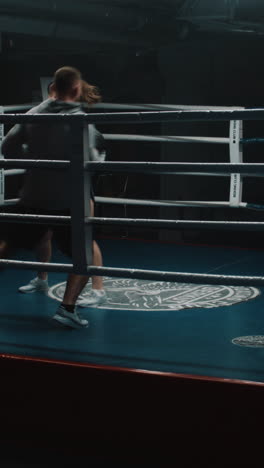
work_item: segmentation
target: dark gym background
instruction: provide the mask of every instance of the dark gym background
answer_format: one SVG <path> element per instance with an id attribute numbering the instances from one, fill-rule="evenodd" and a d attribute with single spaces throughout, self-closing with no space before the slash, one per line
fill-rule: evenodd
<path id="1" fill-rule="evenodd" d="M 0 105 L 32 103 L 41 100 L 40 77 L 51 76 L 58 67 L 69 65 L 79 68 L 85 79 L 99 87 L 105 103 L 144 103 L 201 106 L 227 106 L 264 107 L 264 5 L 263 0 L 5 0 L 0 0 Z M 263 388 L 252 388 L 251 394 L 244 386 L 224 387 L 218 383 L 172 382 L 138 377 L 106 375 L 97 370 L 84 375 L 83 369 L 57 368 L 13 361 L 1 366 L 1 436 L 9 441 L 1 444 L 1 456 L 7 460 L 18 457 L 19 462 L 0 466 L 58 466 L 55 455 L 60 449 L 67 454 L 63 466 L 89 466 L 76 457 L 76 451 L 80 456 L 105 451 L 120 459 L 120 466 L 156 466 L 142 461 L 142 453 L 155 459 L 159 448 L 161 460 L 171 451 L 176 460 L 168 466 L 231 466 L 226 459 L 229 448 L 234 458 L 233 466 L 254 466 L 254 451 L 245 459 L 244 450 L 248 447 L 250 433 L 257 440 L 257 426 L 262 417 Z M 96 187 L 97 195 L 124 196 L 129 198 L 211 200 L 227 201 L 229 197 L 229 182 L 221 178 L 128 175 L 101 176 Z M 108 158 L 114 160 L 219 162 L 229 161 L 228 146 L 221 145 L 129 143 L 108 144 Z M 132 207 L 98 207 L 102 214 L 117 216 L 204 219 L 263 220 L 263 213 L 228 209 L 155 209 Z M 117 232 L 125 237 L 139 237 L 169 241 L 262 246 L 262 233 L 227 233 L 188 231 L 178 232 L 134 230 Z M 218 123 L 159 125 L 116 125 L 99 128 L 102 132 L 202 136 L 229 136 L 229 123 Z M 243 201 L 264 203 L 263 180 L 250 178 L 244 181 Z M 34 414 L 43 426 L 40 441 L 29 444 L 24 422 Z M 244 123 L 244 137 L 264 137 L 264 121 Z M 244 161 L 264 161 L 262 144 L 244 147 Z M 8 197 L 14 197 L 21 181 L 16 177 L 6 181 Z M 147 428 L 137 453 L 135 447 L 138 433 L 144 433 L 144 420 Z M 101 455 L 90 466 L 110 466 Z M 24 449 L 28 443 L 31 462 L 23 464 Z M 117 427 L 116 421 L 127 421 L 127 414 L 133 425 Z M 194 460 L 190 465 L 177 460 L 180 455 Z M 103 234 L 116 234 L 115 230 L 102 230 Z M 107 406 L 106 393 L 112 397 L 111 404 Z M 78 450 L 73 451 L 73 433 Z M 117 418 L 116 407 L 125 418 Z M 85 408 L 86 419 L 78 418 Z M 124 449 L 127 433 L 131 439 Z M 168 441 L 166 435 L 171 426 L 172 430 Z M 157 442 L 155 448 L 149 441 L 153 439 Z M 107 432 L 108 439 L 103 439 L 103 432 Z M 181 409 L 177 414 L 175 401 Z M 45 439 L 49 436 L 49 451 Z M 151 431 L 151 420 L 156 423 Z M 91 427 L 90 420 L 97 422 Z"/>
<path id="2" fill-rule="evenodd" d="M 62 0 L 37 1 L 0 1 L 1 54 L 0 103 L 4 105 L 40 101 L 40 76 L 51 76 L 58 67 L 67 64 L 78 67 L 88 81 L 100 87 L 104 102 L 125 103 L 156 103 L 200 106 L 235 106 L 258 107 L 263 104 L 263 63 L 264 27 L 263 23 L 264 7 L 262 1 L 234 0 L 213 2 L 209 0 L 168 0 L 160 2 L 153 0 L 74 2 Z M 125 174 L 121 176 L 102 176 L 97 183 L 97 194 L 121 196 L 126 185 L 126 197 L 163 199 L 208 200 L 229 200 L 229 185 L 227 179 L 214 178 L 129 175 L 128 181 Z M 218 145 L 133 143 L 108 144 L 108 158 L 115 160 L 192 161 L 201 162 L 228 161 L 228 147 Z M 262 214 L 238 210 L 204 209 L 150 209 L 130 207 L 125 211 L 123 207 L 101 208 L 101 212 L 108 215 L 198 219 L 262 219 Z M 194 135 L 209 136 L 228 136 L 228 123 L 191 123 L 178 125 L 108 126 L 101 131 L 120 133 L 124 132 L 148 134 Z M 162 240 L 207 241 L 231 243 L 237 242 L 237 235 L 200 232 L 134 232 L 130 230 L 130 235 L 157 238 Z M 246 179 L 244 183 L 243 201 L 263 203 L 262 179 Z M 244 147 L 244 161 L 262 161 L 262 145 Z M 245 122 L 244 136 L 263 136 L 262 122 Z M 252 242 L 252 234 L 240 237 L 240 243 Z M 13 179 L 7 185 L 8 194 L 12 194 Z M 261 235 L 254 233 L 254 242 L 261 242 Z"/>

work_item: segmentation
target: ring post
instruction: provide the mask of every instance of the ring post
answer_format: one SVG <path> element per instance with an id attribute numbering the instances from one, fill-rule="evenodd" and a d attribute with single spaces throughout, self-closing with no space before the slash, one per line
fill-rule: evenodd
<path id="1" fill-rule="evenodd" d="M 243 129 L 243 122 L 240 120 L 230 120 L 230 140 L 229 144 L 230 158 L 230 163 L 243 163 L 243 151 L 241 142 Z M 242 188 L 243 190 L 242 182 L 242 178 L 241 174 L 236 173 L 232 173 L 230 177 L 230 190 L 229 203 L 231 207 L 238 207 L 242 201 Z"/>
<path id="2" fill-rule="evenodd" d="M 77 274 L 82 274 L 87 275 L 87 266 L 92 264 L 92 227 L 90 224 L 86 224 L 85 221 L 90 215 L 90 202 L 91 176 L 89 171 L 84 171 L 84 166 L 86 162 L 90 160 L 90 147 L 88 126 L 85 122 L 80 130 L 80 125 L 73 126 L 72 131 L 82 139 L 82 151 L 73 152 L 70 157 L 71 159 L 71 186 L 72 190 L 71 199 L 71 218 L 72 248 L 73 272 Z"/>
<path id="3" fill-rule="evenodd" d="M 2 167 L 0 170 L 0 205 L 4 205 L 5 197 L 5 179 L 4 170 Z M 0 159 L 3 159 L 4 157 L 2 154 L 1 149 L 2 143 L 4 136 L 4 125 L 2 122 L 0 125 Z M 1 105 L 0 107 L 0 114 L 2 114 L 4 113 L 4 109 Z"/>

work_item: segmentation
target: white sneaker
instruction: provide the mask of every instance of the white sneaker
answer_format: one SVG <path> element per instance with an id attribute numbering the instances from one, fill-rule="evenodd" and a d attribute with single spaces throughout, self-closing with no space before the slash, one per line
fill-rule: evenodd
<path id="1" fill-rule="evenodd" d="M 89 326 L 89 322 L 85 319 L 81 319 L 76 310 L 73 311 L 75 312 L 69 312 L 66 310 L 61 306 L 60 305 L 53 319 L 54 320 L 63 325 L 67 326 L 71 328 L 86 328 Z"/>
<path id="2" fill-rule="evenodd" d="M 95 307 L 102 303 L 106 301 L 107 297 L 106 293 L 104 290 L 92 289 L 88 296 L 83 296 L 83 297 L 77 301 L 77 305 L 81 307 L 88 307 L 95 306 Z"/>
<path id="3" fill-rule="evenodd" d="M 19 287 L 19 292 L 26 293 L 31 293 L 38 292 L 47 293 L 49 288 L 48 281 L 49 280 L 43 280 L 37 277 L 33 279 L 27 284 L 27 285 Z"/>

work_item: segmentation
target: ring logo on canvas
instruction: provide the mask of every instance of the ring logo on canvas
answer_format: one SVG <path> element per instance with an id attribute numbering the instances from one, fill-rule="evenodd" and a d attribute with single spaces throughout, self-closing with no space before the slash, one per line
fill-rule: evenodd
<path id="1" fill-rule="evenodd" d="M 214 285 L 203 285 L 180 283 L 162 282 L 132 279 L 119 279 L 108 277 L 104 277 L 104 286 L 107 293 L 107 300 L 102 304 L 98 305 L 98 308 L 107 309 L 138 310 L 160 311 L 164 310 L 177 310 L 197 308 L 214 308 L 228 306 L 253 299 L 261 293 L 258 289 L 251 287 L 241 287 Z M 51 287 L 48 294 L 52 298 L 61 302 L 65 289 L 65 283 L 61 283 Z M 91 284 L 89 283 L 82 292 L 81 298 L 89 296 L 91 292 Z"/>

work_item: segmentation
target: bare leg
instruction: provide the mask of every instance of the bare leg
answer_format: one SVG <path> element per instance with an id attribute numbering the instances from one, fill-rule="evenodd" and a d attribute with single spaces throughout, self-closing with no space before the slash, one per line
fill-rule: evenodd
<path id="1" fill-rule="evenodd" d="M 67 282 L 65 292 L 63 300 L 63 304 L 68 305 L 74 305 L 76 302 L 83 289 L 87 283 L 90 277 L 86 276 L 73 274 L 69 274 Z M 101 252 L 97 243 L 93 240 L 93 264 L 97 266 L 102 266 L 102 259 Z M 93 289 L 103 289 L 103 284 L 102 277 L 94 276 L 92 279 Z"/>
<path id="2" fill-rule="evenodd" d="M 52 236 L 52 232 L 53 231 L 49 230 L 47 232 L 42 238 L 39 242 L 36 247 L 36 255 L 37 261 L 42 262 L 49 262 L 51 258 L 52 252 L 52 247 L 51 242 Z M 48 272 L 38 271 L 37 275 L 39 279 L 46 280 L 48 276 Z"/>
<path id="3" fill-rule="evenodd" d="M 69 274 L 67 282 L 63 300 L 63 304 L 68 305 L 73 305 L 77 302 L 78 297 L 87 283 L 90 277 L 86 276 L 73 274 Z"/>
<path id="4" fill-rule="evenodd" d="M 100 249 L 96 241 L 93 241 L 93 264 L 96 266 L 101 266 L 103 265 L 102 254 Z M 92 289 L 96 289 L 101 290 L 103 289 L 103 278 L 100 276 L 93 276 L 91 277 L 92 283 Z M 90 215 L 94 217 L 94 203 L 91 199 L 90 204 Z"/>
<path id="5" fill-rule="evenodd" d="M 83 289 L 87 283 L 90 277 L 86 276 L 73 274 L 69 274 L 67 282 L 65 292 L 63 300 L 63 304 L 68 305 L 74 305 L 76 302 Z M 101 252 L 97 243 L 93 240 L 93 264 L 96 266 L 102 266 L 102 259 Z M 93 289 L 103 289 L 103 282 L 102 277 L 98 276 L 94 276 L 92 279 L 92 285 Z"/>
<path id="6" fill-rule="evenodd" d="M 94 266 L 102 266 L 103 262 L 102 261 L 102 256 L 101 251 L 96 241 L 93 241 L 93 262 Z M 97 289 L 102 290 L 103 288 L 103 278 L 100 276 L 92 276 L 92 289 Z"/>
<path id="7" fill-rule="evenodd" d="M 89 279 L 89 276 L 79 275 L 73 274 L 69 274 L 68 277 L 65 291 L 63 299 L 63 305 L 75 305 L 78 298 Z M 96 266 L 102 266 L 102 256 L 101 251 L 97 243 L 93 240 L 93 264 Z M 93 289 L 103 289 L 103 282 L 102 277 L 96 276 L 92 276 L 92 285 Z M 90 208 L 92 217 L 94 214 L 94 204 L 92 200 L 91 201 Z"/>

